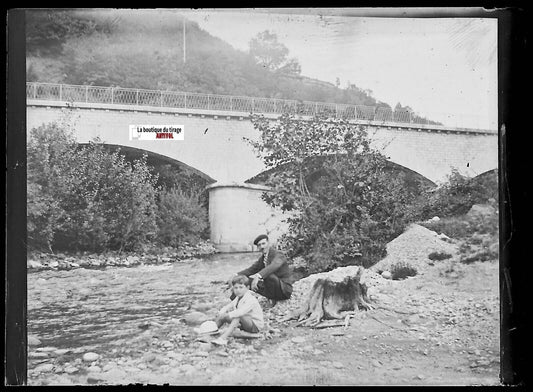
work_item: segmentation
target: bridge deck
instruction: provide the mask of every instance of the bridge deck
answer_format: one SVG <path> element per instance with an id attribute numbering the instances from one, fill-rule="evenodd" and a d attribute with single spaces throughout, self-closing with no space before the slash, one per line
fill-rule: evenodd
<path id="1" fill-rule="evenodd" d="M 192 93 L 184 92 L 136 89 L 112 87 L 87 86 L 29 82 L 26 86 L 26 95 L 29 105 L 39 105 L 39 102 L 48 101 L 52 106 L 71 105 L 82 108 L 102 108 L 110 110 L 126 110 L 172 112 L 185 112 L 212 115 L 248 117 L 251 113 L 263 114 L 274 117 L 287 112 L 310 118 L 321 113 L 325 113 L 333 117 L 346 119 L 357 123 L 378 126 L 396 127 L 461 132 L 484 133 L 496 133 L 495 130 L 454 126 L 438 123 L 419 116 L 410 111 L 393 111 L 387 107 L 342 104 L 237 96 Z"/>

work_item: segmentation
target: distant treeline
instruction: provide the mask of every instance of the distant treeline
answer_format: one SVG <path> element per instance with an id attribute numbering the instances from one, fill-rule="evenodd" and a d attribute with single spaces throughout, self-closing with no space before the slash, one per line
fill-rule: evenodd
<path id="1" fill-rule="evenodd" d="M 27 12 L 27 81 L 139 88 L 290 99 L 385 107 L 390 108 L 388 104 L 376 100 L 369 92 L 349 83 L 342 87 L 339 80 L 334 84 L 301 76 L 297 59 L 289 58 L 288 49 L 278 41 L 276 34 L 265 31 L 251 40 L 248 52 L 237 50 L 226 42 L 200 29 L 197 23 L 186 20 L 176 12 L 138 11 L 132 10 L 77 11 L 37 10 Z M 183 22 L 186 30 L 186 62 L 183 53 Z M 395 110 L 411 110 L 397 103 Z"/>

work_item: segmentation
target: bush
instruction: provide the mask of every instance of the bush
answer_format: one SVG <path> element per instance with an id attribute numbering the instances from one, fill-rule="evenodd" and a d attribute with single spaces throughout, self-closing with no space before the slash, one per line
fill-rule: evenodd
<path id="1" fill-rule="evenodd" d="M 203 237 L 207 236 L 208 223 L 207 210 L 201 205 L 199 193 L 190 195 L 178 188 L 173 188 L 160 193 L 158 206 L 159 208 L 157 221 L 158 227 L 158 239 L 162 244 L 176 247 L 180 245 L 184 242 L 195 244 Z"/>
<path id="2" fill-rule="evenodd" d="M 416 276 L 417 274 L 417 269 L 405 262 L 399 262 L 392 264 L 389 269 L 389 270 L 391 274 L 391 278 L 394 280 L 399 280 L 404 279 L 410 276 Z"/>
<path id="3" fill-rule="evenodd" d="M 421 220 L 427 219 L 436 216 L 442 218 L 460 215 L 467 213 L 474 204 L 495 204 L 498 199 L 498 174 L 497 170 L 490 171 L 474 178 L 468 178 L 453 170 L 446 183 L 435 189 L 431 189 L 423 193 L 416 203 L 411 207 L 411 213 L 413 218 Z"/>
<path id="4" fill-rule="evenodd" d="M 87 146 L 77 146 L 71 134 L 62 126 L 54 122 L 31 130 L 28 146 L 28 238 L 30 247 L 37 248 L 100 251 L 106 249 L 130 250 L 154 236 L 156 229 L 156 198 L 155 177 L 150 173 L 145 157 L 130 163 L 117 151 L 109 153 L 97 139 Z"/>
<path id="5" fill-rule="evenodd" d="M 448 253 L 444 252 L 433 252 L 428 255 L 428 257 L 429 259 L 435 261 L 435 260 L 439 261 L 447 259 L 452 257 L 452 255 Z"/>

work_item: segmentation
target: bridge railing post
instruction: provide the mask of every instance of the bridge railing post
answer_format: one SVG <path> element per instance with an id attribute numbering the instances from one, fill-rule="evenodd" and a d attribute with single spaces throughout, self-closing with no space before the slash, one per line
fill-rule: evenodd
<path id="1" fill-rule="evenodd" d="M 60 84 L 59 87 L 59 99 L 61 102 L 62 98 L 62 86 L 64 85 Z"/>
<path id="2" fill-rule="evenodd" d="M 114 102 L 114 89 L 115 88 L 111 87 L 111 104 L 115 103 Z"/>
<path id="3" fill-rule="evenodd" d="M 338 104 L 335 104 L 335 108 L 336 118 L 337 118 L 339 117 Z"/>
<path id="4" fill-rule="evenodd" d="M 37 95 L 37 85 L 35 82 L 33 85 L 33 98 L 36 99 Z"/>
<path id="5" fill-rule="evenodd" d="M 184 108 L 187 108 L 187 93 L 184 93 Z"/>
<path id="6" fill-rule="evenodd" d="M 251 101 L 252 112 L 256 111 L 255 110 L 255 105 L 254 98 L 252 98 Z"/>
<path id="7" fill-rule="evenodd" d="M 87 84 L 85 87 L 85 103 L 88 103 L 88 90 L 89 86 Z"/>
<path id="8" fill-rule="evenodd" d="M 136 104 L 138 107 L 139 103 L 139 89 L 137 89 L 136 92 Z"/>
<path id="9" fill-rule="evenodd" d="M 160 94 L 160 107 L 163 107 L 163 91 L 161 91 Z"/>
<path id="10" fill-rule="evenodd" d="M 210 108 L 210 96 L 208 93 L 207 98 L 207 110 L 211 109 Z"/>

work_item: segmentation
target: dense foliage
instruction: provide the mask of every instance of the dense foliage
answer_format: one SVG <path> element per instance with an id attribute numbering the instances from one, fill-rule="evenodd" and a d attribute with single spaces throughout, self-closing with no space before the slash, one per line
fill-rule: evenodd
<path id="1" fill-rule="evenodd" d="M 194 188 L 187 188 L 186 180 L 182 185 L 189 193 L 172 190 L 180 181 L 167 178 L 167 186 L 157 186 L 158 179 L 144 157 L 130 161 L 118 150 L 110 150 L 96 139 L 87 145 L 78 146 L 72 135 L 62 124 L 50 123 L 31 130 L 27 148 L 28 166 L 28 244 L 31 249 L 86 250 L 92 251 L 115 250 L 133 250 L 147 243 L 158 243 L 176 246 L 182 241 L 194 242 L 207 233 L 207 222 L 206 209 L 200 202 Z"/>
<path id="2" fill-rule="evenodd" d="M 342 120 L 331 120 L 324 117 L 317 117 L 310 121 L 302 121 L 286 113 L 275 123 L 261 116 L 254 116 L 252 121 L 263 137 L 259 142 L 252 142 L 268 168 L 281 168 L 270 177 L 268 184 L 273 188 L 273 192 L 264 194 L 264 200 L 271 205 L 289 213 L 289 231 L 281 240 L 283 248 L 288 251 L 290 257 L 302 256 L 308 263 L 309 272 L 327 270 L 340 265 L 354 264 L 371 265 L 385 255 L 385 244 L 403 231 L 409 218 L 407 207 L 419 191 L 416 187 L 408 187 L 401 174 L 391 169 L 386 157 L 379 151 L 372 148 L 365 129 Z"/>
<path id="3" fill-rule="evenodd" d="M 497 208 L 498 192 L 498 176 L 497 169 L 472 178 L 462 175 L 456 170 L 453 169 L 446 182 L 439 187 L 426 194 L 415 207 L 412 214 L 419 219 L 426 219 L 436 216 L 441 218 L 454 216 L 464 214 L 475 204 L 491 204 Z"/>

